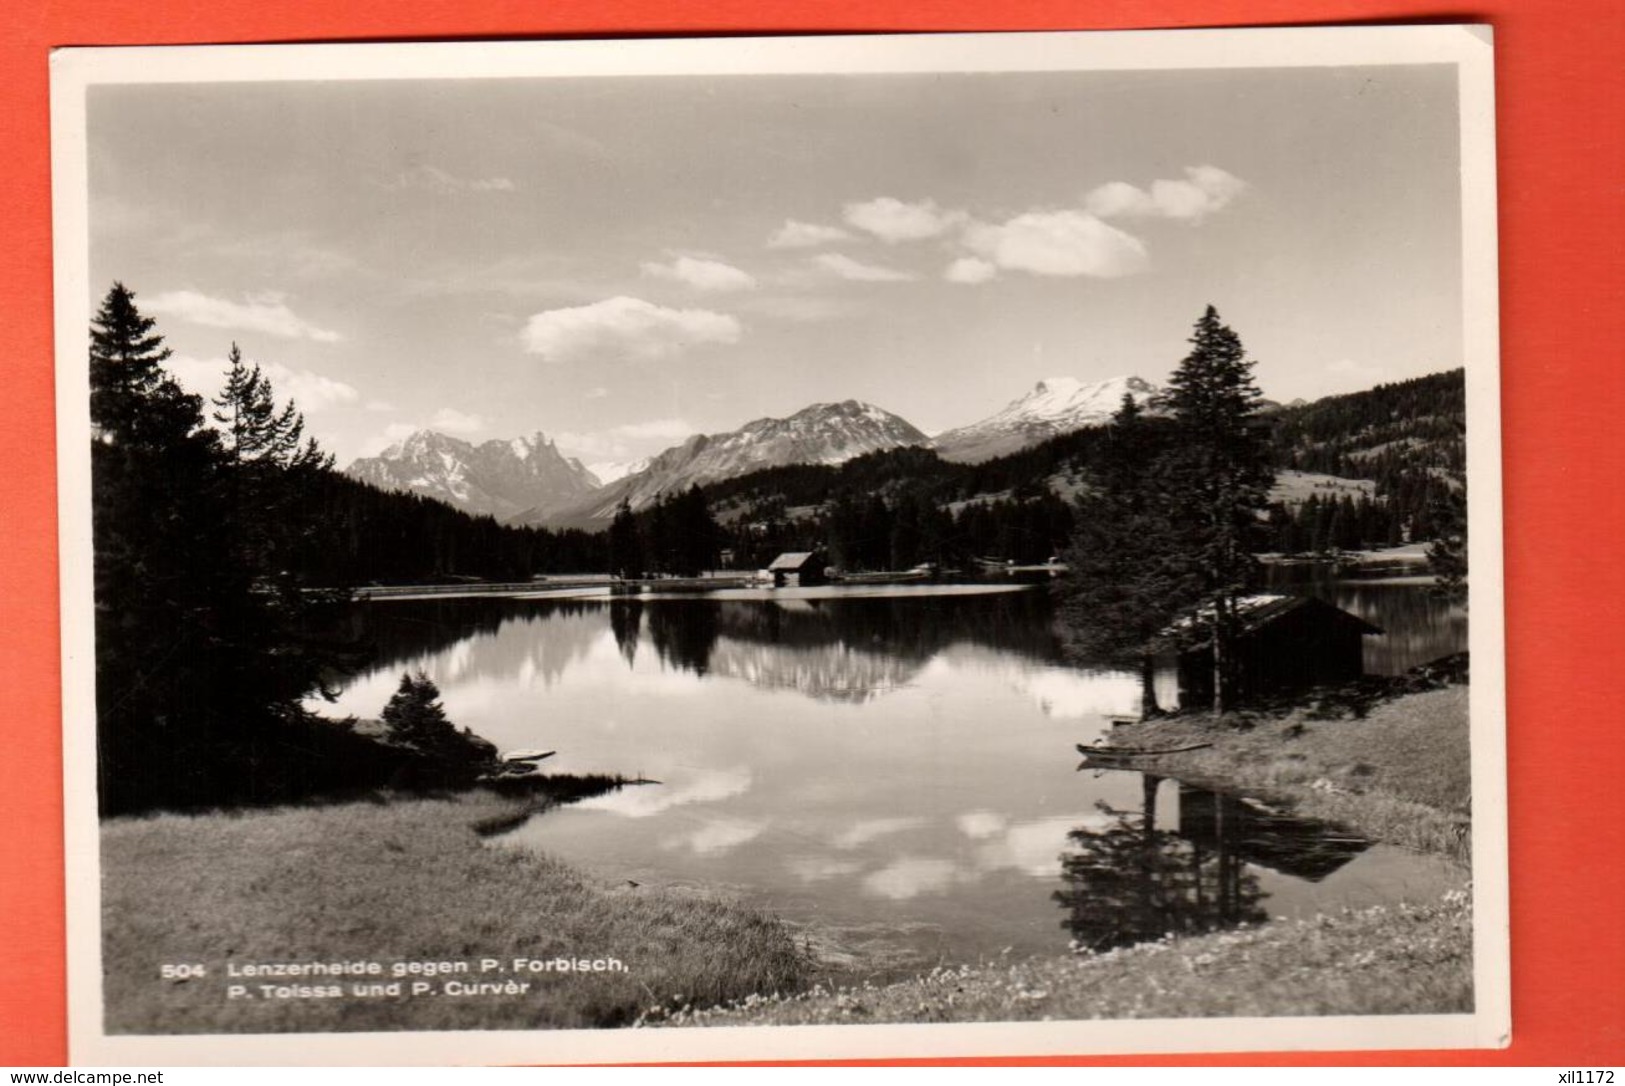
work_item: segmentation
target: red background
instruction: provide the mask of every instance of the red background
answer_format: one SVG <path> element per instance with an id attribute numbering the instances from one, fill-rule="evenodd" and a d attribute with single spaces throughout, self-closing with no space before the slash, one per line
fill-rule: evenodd
<path id="1" fill-rule="evenodd" d="M 1625 744 L 1619 703 L 1625 641 L 1614 627 L 1625 566 L 1612 550 L 1625 536 L 1625 437 L 1625 274 L 1625 21 L 1607 0 L 1491 0 L 1420 7 L 1370 0 L 1005 0 L 996 6 L 970 0 L 825 0 L 815 5 L 785 0 L 623 0 L 545 4 L 506 0 L 356 0 L 341 4 L 217 0 L 115 5 L 85 0 L 29 3 L 13 3 L 0 24 L 0 72 L 7 73 L 0 117 L 0 203 L 7 223 L 0 246 L 0 478 L 6 479 L 0 533 L 0 656 L 5 675 L 0 768 L 0 1065 L 61 1063 L 66 1060 L 49 183 L 48 50 L 69 45 L 732 33 L 1019 30 L 1429 21 L 1491 23 L 1496 33 L 1501 245 L 1501 305 L 1514 1007 L 1512 1046 L 1489 1052 L 1353 1053 L 1014 1061 L 1104 1063 L 1625 1065 Z"/>

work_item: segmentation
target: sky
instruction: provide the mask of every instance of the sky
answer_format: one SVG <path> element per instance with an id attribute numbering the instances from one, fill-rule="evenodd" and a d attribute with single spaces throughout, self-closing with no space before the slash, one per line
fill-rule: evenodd
<path id="1" fill-rule="evenodd" d="M 308 430 L 344 464 L 425 427 L 474 441 L 544 433 L 565 452 L 602 467 L 653 454 L 696 432 L 719 432 L 826 400 L 865 399 L 932 433 L 987 417 L 1046 377 L 1166 379 L 1185 354 L 1192 325 L 1210 303 L 1243 339 L 1265 395 L 1283 401 L 1354 390 L 1462 364 L 1459 151 L 1454 67 L 1387 67 L 910 75 L 667 76 L 92 86 L 88 97 L 92 305 L 116 279 L 131 288 L 174 352 L 170 367 L 192 391 L 214 392 L 234 341 L 306 415 Z"/>

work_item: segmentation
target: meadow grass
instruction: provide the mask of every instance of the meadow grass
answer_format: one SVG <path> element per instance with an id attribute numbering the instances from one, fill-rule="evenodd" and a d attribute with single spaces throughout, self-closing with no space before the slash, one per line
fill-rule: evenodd
<path id="1" fill-rule="evenodd" d="M 726 1026 L 1216 1017 L 1466 1013 L 1472 1009 L 1471 916 L 1468 892 L 1458 889 L 1434 904 L 1370 908 L 1195 937 L 1170 938 L 1094 955 L 1049 957 L 1000 966 L 938 968 L 918 978 L 894 984 L 812 988 L 801 993 L 749 997 L 720 1008 L 661 1006 L 643 1014 L 639 1026 Z"/>
<path id="2" fill-rule="evenodd" d="M 1455 685 L 1380 701 L 1362 717 L 1320 718 L 1312 704 L 1273 714 L 1243 714 L 1220 723 L 1209 714 L 1188 714 L 1125 725 L 1112 730 L 1111 745 L 1159 748 L 1211 741 L 1208 749 L 1137 759 L 1136 767 L 1225 791 L 1238 791 L 1288 803 L 1298 814 L 1341 823 L 1373 839 L 1448 857 L 1466 865 L 1470 857 L 1471 802 L 1467 686 Z"/>
<path id="3" fill-rule="evenodd" d="M 1266 1015 L 1446 1013 L 1471 1009 L 1471 920 L 1465 891 L 1430 905 L 1409 904 L 1150 943 L 1092 956 L 1061 956 L 999 966 L 943 968 L 892 985 L 814 986 L 820 967 L 785 925 L 707 893 L 605 882 L 528 851 L 480 842 L 574 791 L 559 796 L 480 789 L 436 798 L 388 797 L 336 805 L 111 819 L 102 830 L 105 1003 L 109 1032 L 164 1033 L 572 1028 L 630 1025 L 720 1025 Z M 1455 686 L 1380 701 L 1361 718 L 1329 719 L 1313 706 L 1219 721 L 1197 713 L 1114 729 L 1112 745 L 1155 747 L 1211 741 L 1208 749 L 1145 759 L 1147 771 L 1284 801 L 1300 814 L 1341 822 L 1372 838 L 1466 861 L 1470 812 L 1466 687 Z M 477 961 L 502 961 L 503 971 L 457 981 L 527 981 L 523 994 L 226 999 L 227 984 L 351 984 L 351 979 L 245 980 L 226 976 L 232 963 L 340 961 Z M 511 959 L 618 958 L 626 972 L 514 974 Z M 164 964 L 201 963 L 206 976 L 164 979 Z M 574 782 L 590 792 L 613 782 Z"/>
<path id="4" fill-rule="evenodd" d="M 627 1024 L 649 1005 L 676 997 L 711 1004 L 799 986 L 810 966 L 779 922 L 706 895 L 610 884 L 520 849 L 482 843 L 476 828 L 500 822 L 517 801 L 478 790 L 444 798 L 407 797 L 326 806 L 113 819 L 102 826 L 105 1007 L 108 1032 L 173 1033 L 601 1027 Z M 387 971 L 397 962 L 466 961 L 501 960 L 502 973 L 450 977 L 458 981 L 529 981 L 524 994 L 350 997 L 348 978 L 230 978 L 227 966 L 254 963 L 378 961 Z M 507 968 L 514 957 L 543 960 L 556 957 L 621 960 L 626 971 L 514 973 Z M 261 984 L 344 987 L 342 998 L 259 998 Z M 164 965 L 202 964 L 203 977 L 164 979 Z M 245 985 L 254 998 L 225 998 L 232 983 Z"/>

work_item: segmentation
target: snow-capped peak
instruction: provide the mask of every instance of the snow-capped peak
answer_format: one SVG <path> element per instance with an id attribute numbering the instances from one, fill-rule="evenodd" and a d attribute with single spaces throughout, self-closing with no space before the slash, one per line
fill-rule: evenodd
<path id="1" fill-rule="evenodd" d="M 1143 406 L 1158 392 L 1157 387 L 1138 376 L 1126 375 L 1088 384 L 1072 377 L 1051 377 L 1038 381 L 1029 393 L 1013 401 L 993 415 L 971 424 L 944 432 L 935 439 L 934 446 L 945 459 L 975 462 L 1010 453 L 1060 434 L 1105 422 L 1119 409 L 1126 394 Z"/>
<path id="2" fill-rule="evenodd" d="M 564 458 L 542 432 L 509 440 L 492 439 L 478 445 L 430 430 L 419 430 L 374 457 L 358 459 L 345 470 L 348 475 L 384 489 L 405 490 L 441 500 L 469 512 L 505 516 L 541 507 L 551 507 L 580 499 L 600 486 L 599 479 L 576 460 Z"/>
<path id="3" fill-rule="evenodd" d="M 768 468 L 796 464 L 838 464 L 863 455 L 896 448 L 927 445 L 929 439 L 909 422 L 872 404 L 853 399 L 813 404 L 784 418 L 765 417 L 752 420 L 735 431 L 691 437 L 630 470 L 578 510 L 586 519 L 608 519 L 623 499 L 634 509 L 644 508 L 663 495 Z"/>

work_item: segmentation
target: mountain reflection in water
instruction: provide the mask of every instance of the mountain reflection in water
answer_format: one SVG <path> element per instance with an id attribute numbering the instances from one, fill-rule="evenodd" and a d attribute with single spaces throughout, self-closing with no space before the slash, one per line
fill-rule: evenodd
<path id="1" fill-rule="evenodd" d="M 378 671 L 411 667 L 456 645 L 452 667 L 456 677 L 536 676 L 550 686 L 601 637 L 605 616 L 619 653 L 631 669 L 643 648 L 652 649 L 664 666 L 703 676 L 714 674 L 768 688 L 794 690 L 812 697 L 861 702 L 906 684 L 929 661 L 953 644 L 981 645 L 1043 662 L 1058 659 L 1058 642 L 1050 626 L 1048 599 L 1038 592 L 1016 592 L 989 597 L 921 596 L 900 607 L 885 599 L 717 601 L 701 597 L 646 603 L 636 600 L 519 603 L 503 600 L 412 601 L 379 605 L 353 633 L 375 645 Z M 497 636 L 507 625 L 547 625 L 547 636 L 533 640 Z"/>
<path id="2" fill-rule="evenodd" d="M 1150 820 L 1157 859 L 1149 882 L 1143 868 L 1107 872 L 1144 854 L 1145 811 L 1125 826 L 1121 813 L 1144 806 L 1143 779 L 1136 773 L 1077 774 L 1073 746 L 1108 734 L 1112 715 L 1132 713 L 1139 704 L 1138 676 L 1117 669 L 1075 667 L 1062 662 L 1044 592 L 1000 594 L 725 598 L 395 601 L 356 608 L 354 634 L 375 646 L 381 664 L 342 690 L 336 711 L 376 718 L 406 670 L 423 670 L 438 684 L 449 717 L 505 748 L 557 749 L 553 772 L 643 774 L 658 781 L 549 811 L 493 841 L 492 847 L 531 847 L 616 881 L 720 888 L 794 923 L 809 923 L 865 949 L 882 943 L 913 964 L 1064 950 L 1070 932 L 1056 921 L 1056 886 L 1075 894 L 1068 914 L 1115 917 L 1087 940 L 1106 946 L 1163 927 L 1172 901 L 1177 924 L 1211 923 L 1201 916 L 1286 915 L 1442 893 L 1456 876 L 1382 845 L 1350 852 L 1323 872 L 1282 860 L 1282 832 L 1203 835 L 1196 806 L 1167 781 Z M 1225 827 L 1247 824 L 1225 807 Z M 1094 860 L 1066 865 L 1094 848 Z"/>

